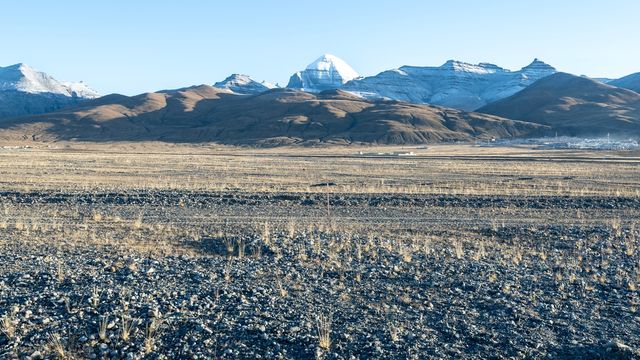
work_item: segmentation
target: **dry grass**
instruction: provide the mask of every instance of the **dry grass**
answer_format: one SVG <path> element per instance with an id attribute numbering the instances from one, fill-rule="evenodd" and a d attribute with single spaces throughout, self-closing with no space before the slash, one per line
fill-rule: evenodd
<path id="1" fill-rule="evenodd" d="M 316 328 L 318 339 L 318 346 L 324 350 L 328 350 L 331 346 L 331 333 L 332 319 L 331 315 L 319 314 L 316 318 Z"/>
<path id="2" fill-rule="evenodd" d="M 68 354 L 66 349 L 59 335 L 57 334 L 49 334 L 49 339 L 48 346 L 54 355 L 56 359 L 63 360 L 72 359 L 73 357 Z"/>
<path id="3" fill-rule="evenodd" d="M 137 253 L 149 258 L 169 255 L 226 256 L 226 262 L 216 279 L 225 281 L 221 285 L 244 281 L 237 265 L 284 260 L 294 262 L 296 266 L 332 276 L 339 300 L 346 303 L 359 296 L 357 291 L 343 291 L 350 284 L 366 285 L 371 279 L 363 264 L 382 262 L 390 277 L 410 276 L 420 282 L 430 275 L 418 270 L 424 263 L 472 264 L 483 271 L 474 275 L 514 298 L 524 293 L 519 279 L 504 281 L 505 273 L 496 271 L 500 266 L 513 270 L 539 267 L 544 269 L 529 283 L 550 282 L 562 293 L 568 289 L 589 293 L 608 283 L 635 292 L 640 282 L 640 266 L 638 248 L 637 209 L 546 209 L 503 207 L 427 208 L 421 205 L 390 209 L 406 217 L 387 217 L 387 205 L 363 207 L 375 215 L 371 219 L 359 214 L 360 209 L 348 208 L 356 216 L 340 215 L 341 208 L 335 205 L 325 217 L 324 188 L 309 185 L 329 180 L 337 182 L 328 195 L 333 199 L 347 193 L 403 193 L 535 195 L 540 194 L 630 196 L 638 195 L 637 165 L 631 162 L 533 162 L 523 158 L 506 161 L 471 159 L 387 159 L 283 157 L 268 150 L 257 155 L 235 152 L 202 156 L 201 148 L 198 153 L 154 154 L 43 151 L 10 153 L 0 159 L 0 170 L 8 175 L 0 180 L 11 190 L 49 189 L 89 194 L 112 190 L 153 189 L 222 190 L 319 193 L 322 202 L 293 214 L 287 203 L 269 207 L 266 215 L 258 216 L 253 209 L 247 217 L 214 213 L 228 208 L 203 209 L 182 204 L 174 208 L 133 205 L 22 204 L 15 202 L 0 203 L 0 250 L 8 238 L 18 246 L 48 245 L 56 255 L 75 247 L 96 247 L 123 254 Z M 560 250 L 544 246 L 552 242 L 534 228 L 539 224 L 600 225 L 610 236 L 576 243 L 576 247 Z M 128 294 L 121 294 L 122 308 L 111 313 L 117 328 L 108 335 L 109 317 L 105 315 L 91 329 L 103 343 L 118 336 L 123 342 L 136 343 L 135 325 L 143 325 L 129 316 Z M 322 313 L 311 319 L 310 333 L 316 331 L 319 352 L 339 347 L 339 337 L 331 338 L 332 331 L 340 334 L 346 329 L 330 315 Z M 270 277 L 273 296 L 282 300 L 290 300 L 302 293 L 300 279 L 281 271 L 256 275 Z M 61 283 L 70 281 L 73 262 L 65 264 L 59 254 L 48 259 L 49 270 Z M 524 234 L 535 233 L 542 247 L 519 238 L 496 238 L 481 231 L 498 232 L 517 224 Z M 147 354 L 156 351 L 159 314 L 147 322 L 142 347 Z M 411 323 L 388 320 L 381 328 L 392 342 L 401 342 Z M 103 271 L 143 274 L 146 267 L 120 260 Z M 639 264 L 636 269 L 627 267 L 615 276 L 602 272 L 623 256 Z M 409 289 L 389 298 L 406 308 L 416 305 Z M 96 286 L 86 296 L 95 310 L 104 307 L 101 290 Z M 15 336 L 15 326 L 8 313 L 2 320 L 2 332 L 9 338 Z M 592 240 L 608 244 L 599 249 L 597 263 L 589 251 Z M 204 240 L 220 242 L 222 253 L 212 253 Z M 638 305 L 637 297 L 628 299 L 628 311 L 635 313 Z M 0 264 L 0 271 L 17 271 L 12 263 Z M 276 213 L 280 205 L 286 211 Z"/>
<path id="4" fill-rule="evenodd" d="M 0 325 L 0 330 L 7 338 L 12 339 L 15 337 L 16 333 L 16 327 L 14 317 L 7 314 L 3 317 L 1 322 Z"/>
<path id="5" fill-rule="evenodd" d="M 108 337 L 107 336 L 107 332 L 109 321 L 109 317 L 110 316 L 106 315 L 102 317 L 99 323 L 98 335 L 99 339 L 103 342 L 107 341 Z"/>
<path id="6" fill-rule="evenodd" d="M 125 314 L 124 313 L 121 317 L 120 337 L 124 342 L 128 342 L 130 339 L 131 334 L 133 329 L 134 329 L 134 319 L 133 319 L 129 316 Z"/>
<path id="7" fill-rule="evenodd" d="M 636 180 L 638 159 L 615 153 L 571 153 L 537 150 L 472 148 L 468 146 L 435 147 L 427 150 L 415 150 L 424 157 L 408 158 L 364 158 L 355 156 L 357 149 L 344 148 L 319 150 L 297 149 L 295 154 L 284 149 L 272 150 L 215 149 L 210 147 L 157 145 L 130 151 L 109 152 L 97 145 L 77 150 L 32 149 L 28 150 L 1 150 L 0 167 L 3 188 L 23 191 L 49 189 L 84 191 L 90 190 L 167 189 L 220 191 L 237 190 L 255 192 L 317 192 L 330 194 L 339 193 L 397 193 L 432 194 L 571 195 L 640 196 L 640 186 Z M 132 227 L 136 229 L 142 226 L 142 215 L 132 220 Z M 575 157 L 558 161 L 531 161 L 557 158 L 570 155 Z M 94 212 L 93 221 L 103 221 L 103 214 Z M 334 182 L 337 186 L 312 186 L 323 182 Z M 603 162 L 604 155 L 611 159 Z"/>
<path id="8" fill-rule="evenodd" d="M 146 327 L 145 331 L 144 346 L 145 353 L 148 354 L 153 352 L 157 335 L 157 332 L 160 325 L 157 317 L 153 317 L 149 322 Z"/>

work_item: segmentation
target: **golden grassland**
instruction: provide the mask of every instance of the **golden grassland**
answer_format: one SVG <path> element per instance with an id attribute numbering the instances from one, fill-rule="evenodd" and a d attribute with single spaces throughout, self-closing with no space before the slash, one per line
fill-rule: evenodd
<path id="1" fill-rule="evenodd" d="M 640 158 L 634 152 L 594 152 L 538 150 L 521 147 L 488 148 L 469 145 L 443 145 L 426 148 L 389 147 L 371 148 L 343 147 L 321 148 L 280 148 L 268 149 L 234 148 L 202 145 L 136 144 L 61 144 L 27 148 L 0 148 L 0 183 L 3 189 L 24 191 L 46 189 L 75 190 L 79 191 L 94 190 L 169 189 L 200 191 L 291 192 L 325 192 L 327 188 L 310 186 L 326 182 L 336 183 L 329 191 L 341 193 L 388 193 L 481 195 L 562 195 L 640 196 L 640 184 L 637 180 Z M 413 152 L 416 156 L 361 156 L 360 151 L 367 153 Z"/>
<path id="2" fill-rule="evenodd" d="M 519 147 L 490 148 L 467 145 L 444 145 L 429 147 L 403 147 L 355 148 L 346 147 L 253 149 L 203 145 L 149 144 L 104 144 L 58 143 L 49 146 L 8 148 L 0 149 L 0 183 L 3 190 L 24 192 L 48 190 L 79 194 L 97 192 L 144 190 L 215 191 L 226 193 L 319 193 L 331 198 L 349 194 L 390 194 L 401 195 L 438 194 L 468 196 L 484 195 L 640 197 L 639 158 L 632 152 L 594 152 L 544 151 Z M 467 223 L 471 222 L 495 229 L 509 224 L 533 228 L 539 224 L 559 223 L 583 226 L 596 223 L 618 228 L 636 225 L 638 212 L 630 209 L 543 209 L 511 207 L 462 208 L 408 208 L 388 215 L 383 209 L 373 214 L 333 214 L 327 219 L 323 203 L 295 214 L 282 205 L 257 207 L 247 214 L 223 209 L 219 212 L 176 207 L 154 212 L 144 206 L 128 205 L 113 207 L 62 206 L 55 204 L 5 204 L 0 209 L 0 228 L 18 232 L 14 238 L 38 239 L 59 246 L 71 244 L 102 245 L 114 244 L 113 238 L 125 249 L 140 247 L 158 252 L 193 251 L 176 239 L 208 237 L 237 236 L 244 233 L 263 234 L 266 226 L 271 232 L 294 233 L 303 229 L 312 234 L 320 226 L 322 231 L 343 232 L 369 237 L 373 235 L 411 242 L 438 241 L 437 236 L 417 237 L 415 232 L 429 234 L 428 227 L 449 228 L 451 237 L 470 243 L 485 241 Z M 367 153 L 415 152 L 415 157 L 367 157 L 359 155 L 360 150 Z M 328 182 L 336 184 L 331 186 L 312 186 Z"/>

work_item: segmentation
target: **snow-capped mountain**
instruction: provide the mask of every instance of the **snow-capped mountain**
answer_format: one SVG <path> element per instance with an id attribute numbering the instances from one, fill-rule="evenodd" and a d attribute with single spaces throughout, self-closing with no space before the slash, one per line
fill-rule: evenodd
<path id="1" fill-rule="evenodd" d="M 100 95 L 82 82 L 61 82 L 43 72 L 39 72 L 24 64 L 16 64 L 8 67 L 0 67 L 0 118 L 11 117 L 49 112 L 90 99 L 96 98 Z"/>
<path id="2" fill-rule="evenodd" d="M 556 69 L 536 58 L 531 64 L 517 71 L 511 71 L 493 64 L 481 63 L 477 65 L 451 60 L 439 67 L 426 67 L 404 66 L 397 69 L 386 71 L 374 76 L 353 80 L 340 87 L 344 90 L 369 99 L 382 98 L 417 103 L 425 103 L 467 110 L 474 110 L 489 103 L 502 99 L 514 94 L 541 79 L 556 73 Z"/>
<path id="3" fill-rule="evenodd" d="M 46 93 L 55 94 L 72 97 L 89 98 L 96 98 L 100 95 L 82 82 L 62 82 L 55 79 L 46 73 L 37 71 L 25 64 L 21 63 L 5 67 L 0 67 L 0 91 L 19 91 L 27 93 Z"/>
<path id="4" fill-rule="evenodd" d="M 287 88 L 297 89 L 309 92 L 320 92 L 326 90 L 341 88 L 347 82 L 359 77 L 359 74 L 343 60 L 333 55 L 325 54 L 307 66 L 305 70 L 297 72 L 290 78 Z"/>
<path id="5" fill-rule="evenodd" d="M 214 87 L 226 89 L 238 94 L 248 95 L 253 94 L 257 94 L 277 87 L 278 86 L 264 81 L 260 82 L 254 80 L 247 75 L 239 74 L 233 74 L 224 80 L 220 82 L 215 83 Z"/>

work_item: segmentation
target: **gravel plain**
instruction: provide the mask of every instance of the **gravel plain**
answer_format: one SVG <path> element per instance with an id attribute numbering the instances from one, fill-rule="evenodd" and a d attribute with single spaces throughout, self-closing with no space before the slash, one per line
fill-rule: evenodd
<path id="1" fill-rule="evenodd" d="M 0 358 L 7 359 L 212 359 L 292 359 L 489 358 L 640 359 L 640 291 L 640 253 L 638 249 L 640 200 L 635 197 L 492 196 L 391 194 L 330 194 L 319 194 L 167 191 L 104 192 L 8 191 L 0 193 L 3 215 L 0 224 Z"/>

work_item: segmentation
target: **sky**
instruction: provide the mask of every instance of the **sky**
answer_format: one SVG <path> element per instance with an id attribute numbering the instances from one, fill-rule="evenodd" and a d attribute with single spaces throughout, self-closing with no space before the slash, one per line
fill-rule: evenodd
<path id="1" fill-rule="evenodd" d="M 537 57 L 561 70 L 579 75 L 616 78 L 640 71 L 640 1 L 634 0 L 475 0 L 440 1 L 418 0 L 219 0 L 115 0 L 103 1 L 71 0 L 1 0 L 0 5 L 0 66 L 25 63 L 60 80 L 83 81 L 102 94 L 119 93 L 128 95 L 200 84 L 212 84 L 234 73 L 248 74 L 255 79 L 286 85 L 290 76 L 326 52 L 346 60 L 361 75 L 367 76 L 404 65 L 438 66 L 451 59 L 474 63 L 489 62 L 511 69 L 520 69 Z"/>

